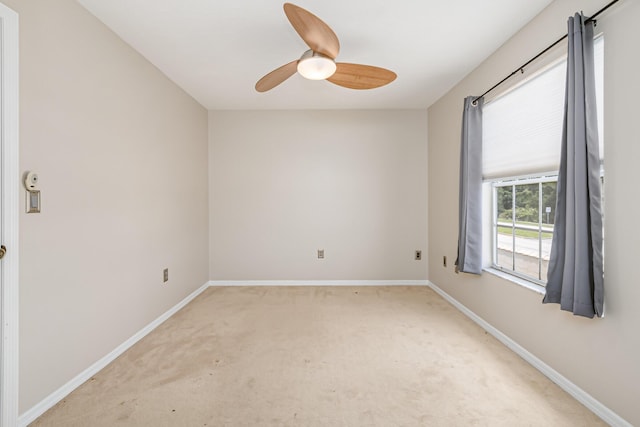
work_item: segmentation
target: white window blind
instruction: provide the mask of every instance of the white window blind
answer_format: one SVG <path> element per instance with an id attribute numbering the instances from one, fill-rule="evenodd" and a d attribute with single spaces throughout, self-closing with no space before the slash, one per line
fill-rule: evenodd
<path id="1" fill-rule="evenodd" d="M 555 171 L 559 169 L 561 137 L 563 123 L 566 70 L 566 60 L 554 66 L 509 92 L 486 105 L 483 112 L 483 178 L 487 180 L 508 177 L 531 175 Z M 603 159 L 602 112 L 603 40 L 600 36 L 595 42 L 595 69 L 601 159 Z"/>

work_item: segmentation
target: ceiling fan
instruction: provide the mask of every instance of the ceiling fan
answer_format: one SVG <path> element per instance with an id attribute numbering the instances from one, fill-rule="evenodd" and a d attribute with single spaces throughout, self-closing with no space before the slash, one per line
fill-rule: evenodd
<path id="1" fill-rule="evenodd" d="M 300 58 L 278 68 L 265 75 L 256 83 L 255 88 L 258 92 L 265 92 L 277 86 L 297 72 L 307 79 L 316 80 L 327 80 L 337 85 L 353 89 L 371 89 L 383 86 L 395 80 L 396 76 L 395 72 L 382 68 L 368 65 L 334 62 L 340 50 L 338 38 L 329 26 L 310 12 L 298 6 L 288 3 L 284 3 L 284 11 L 289 21 L 299 35 L 310 48 Z"/>

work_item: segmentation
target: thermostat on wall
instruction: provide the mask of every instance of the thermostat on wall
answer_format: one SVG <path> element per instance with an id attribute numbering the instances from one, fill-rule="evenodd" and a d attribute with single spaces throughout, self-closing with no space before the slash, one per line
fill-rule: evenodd
<path id="1" fill-rule="evenodd" d="M 39 179 L 37 174 L 33 172 L 26 172 L 24 179 L 24 183 L 26 191 L 26 213 L 40 213 L 40 190 L 38 190 L 38 185 Z"/>

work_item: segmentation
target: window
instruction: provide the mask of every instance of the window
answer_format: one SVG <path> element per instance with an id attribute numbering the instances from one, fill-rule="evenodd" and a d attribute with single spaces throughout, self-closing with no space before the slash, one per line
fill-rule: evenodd
<path id="1" fill-rule="evenodd" d="M 555 207 L 557 176 L 543 176 L 527 179 L 492 182 L 492 197 L 494 201 L 493 246 L 493 266 L 504 271 L 508 271 L 543 285 L 546 278 L 551 245 Z"/>
<path id="2" fill-rule="evenodd" d="M 566 60 L 562 60 L 485 105 L 483 116 L 483 174 L 486 191 L 490 193 L 491 209 L 491 227 L 485 228 L 491 232 L 491 267 L 527 280 L 541 286 L 545 285 L 552 239 L 555 210 L 557 175 L 560 159 L 560 149 L 563 118 L 566 70 Z M 602 100 L 603 96 L 603 37 L 598 37 L 595 42 L 596 91 L 601 159 L 604 159 L 603 146 Z"/>

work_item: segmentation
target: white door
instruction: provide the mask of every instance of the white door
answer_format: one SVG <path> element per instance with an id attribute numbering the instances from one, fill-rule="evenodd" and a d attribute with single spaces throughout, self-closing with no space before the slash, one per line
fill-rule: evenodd
<path id="1" fill-rule="evenodd" d="M 0 325 L 1 334 L 0 347 L 1 362 L 0 367 L 0 427 L 16 426 L 18 422 L 18 247 L 18 227 L 20 180 L 18 157 L 18 15 L 0 2 L 0 244 L 6 247 L 6 252 L 0 261 L 0 308 L 2 321 Z"/>

